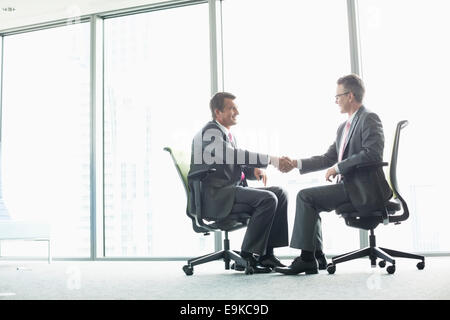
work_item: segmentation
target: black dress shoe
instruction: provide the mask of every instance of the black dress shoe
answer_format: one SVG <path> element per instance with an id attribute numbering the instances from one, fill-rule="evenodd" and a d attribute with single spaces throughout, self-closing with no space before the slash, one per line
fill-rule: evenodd
<path id="1" fill-rule="evenodd" d="M 279 259 L 278 259 L 272 254 L 270 255 L 268 255 L 260 257 L 259 260 L 260 265 L 273 268 L 278 267 L 286 267 L 285 265 L 281 263 Z"/>
<path id="2" fill-rule="evenodd" d="M 260 263 L 252 256 L 247 257 L 243 257 L 247 264 L 246 266 L 243 266 L 239 264 L 235 263 L 232 264 L 231 269 L 235 269 L 237 271 L 245 271 L 247 267 L 251 267 L 252 269 L 252 273 L 268 273 L 272 272 L 272 268 L 265 266 L 260 265 Z"/>
<path id="3" fill-rule="evenodd" d="M 315 259 L 311 261 L 305 261 L 300 257 L 296 257 L 292 263 L 289 267 L 276 267 L 274 271 L 288 275 L 294 275 L 305 272 L 305 274 L 317 274 L 318 272 L 318 264 L 316 259 Z"/>
<path id="4" fill-rule="evenodd" d="M 316 257 L 316 258 L 318 262 L 318 269 L 321 270 L 326 270 L 328 262 L 327 264 L 327 261 L 325 255 L 322 256 L 318 257 Z"/>

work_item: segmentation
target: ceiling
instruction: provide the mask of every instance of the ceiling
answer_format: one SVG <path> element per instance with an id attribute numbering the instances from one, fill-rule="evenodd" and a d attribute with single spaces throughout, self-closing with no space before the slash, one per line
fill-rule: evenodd
<path id="1" fill-rule="evenodd" d="M 168 0 L 0 0 L 0 31 L 12 28 L 20 27 L 34 24 L 62 19 L 68 19 L 79 16 L 96 13 L 138 6 L 160 2 L 165 2 Z M 15 11 L 4 11 L 3 8 L 14 7 Z"/>

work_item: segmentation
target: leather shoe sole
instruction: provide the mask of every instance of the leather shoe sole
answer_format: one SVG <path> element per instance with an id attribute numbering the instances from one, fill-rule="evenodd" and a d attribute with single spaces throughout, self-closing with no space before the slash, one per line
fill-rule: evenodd
<path id="1" fill-rule="evenodd" d="M 272 268 L 264 266 L 251 266 L 252 270 L 253 268 L 253 273 L 270 273 L 272 272 Z M 238 271 L 245 271 L 247 267 L 234 263 L 231 265 L 231 269 Z"/>
<path id="2" fill-rule="evenodd" d="M 286 265 L 282 264 L 279 260 L 275 258 L 276 259 L 268 259 L 260 260 L 259 263 L 260 265 L 265 267 L 269 267 L 273 269 L 276 267 L 286 267 Z"/>
<path id="3" fill-rule="evenodd" d="M 294 269 L 290 267 L 276 267 L 274 270 L 277 272 L 282 273 L 288 275 L 296 275 L 300 273 L 311 274 L 318 274 L 318 269 L 314 268 L 315 269 L 306 269 L 304 270 Z"/>
<path id="4" fill-rule="evenodd" d="M 301 257 L 297 257 L 292 263 L 289 267 L 276 267 L 274 271 L 288 275 L 295 275 L 300 273 L 311 274 L 317 274 L 318 272 L 318 264 L 316 260 L 310 261 L 303 261 Z"/>

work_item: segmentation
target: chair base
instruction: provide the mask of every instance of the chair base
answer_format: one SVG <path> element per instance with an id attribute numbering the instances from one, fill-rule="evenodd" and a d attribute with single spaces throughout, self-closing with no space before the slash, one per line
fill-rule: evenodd
<path id="1" fill-rule="evenodd" d="M 230 263 L 232 259 L 238 265 L 247 266 L 247 261 L 240 256 L 238 251 L 230 250 L 228 235 L 228 232 L 225 232 L 224 246 L 224 250 L 219 251 L 194 258 L 188 260 L 186 265 L 183 267 L 183 271 L 188 275 L 192 275 L 194 266 L 217 260 L 224 260 L 226 270 L 230 270 Z"/>
<path id="2" fill-rule="evenodd" d="M 370 246 L 362 249 L 357 250 L 333 257 L 332 262 L 327 266 L 327 270 L 331 275 L 335 272 L 337 264 L 356 259 L 365 257 L 369 257 L 371 264 L 372 268 L 376 267 L 376 260 L 381 259 L 379 266 L 383 268 L 388 261 L 391 265 L 387 269 L 388 273 L 393 274 L 395 271 L 395 257 L 402 258 L 415 259 L 422 260 L 417 265 L 418 270 L 422 270 L 425 265 L 425 260 L 424 256 L 417 255 L 385 248 L 377 247 L 375 244 L 375 235 L 373 234 L 373 230 L 371 230 L 370 241 Z"/>

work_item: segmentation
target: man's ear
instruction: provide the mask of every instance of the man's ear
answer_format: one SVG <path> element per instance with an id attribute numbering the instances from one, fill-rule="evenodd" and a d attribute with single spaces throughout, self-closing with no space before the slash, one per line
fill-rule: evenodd
<path id="1" fill-rule="evenodd" d="M 215 114 L 215 119 L 217 120 L 218 119 L 220 114 L 220 110 L 218 109 L 216 109 L 214 110 Z"/>
<path id="2" fill-rule="evenodd" d="M 349 101 L 350 102 L 354 101 L 354 97 L 353 92 L 350 91 L 349 95 L 348 93 Z"/>

